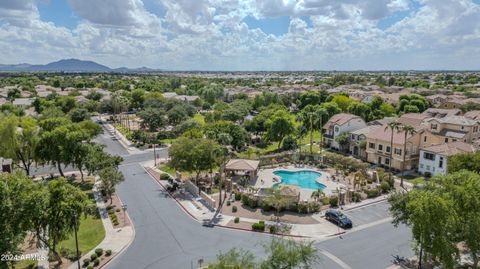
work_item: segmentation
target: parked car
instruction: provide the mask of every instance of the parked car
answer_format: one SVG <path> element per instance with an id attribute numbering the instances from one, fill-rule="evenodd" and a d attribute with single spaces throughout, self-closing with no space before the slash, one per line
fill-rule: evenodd
<path id="1" fill-rule="evenodd" d="M 331 210 L 331 209 L 326 211 L 325 216 L 326 219 L 342 228 L 347 229 L 352 228 L 353 224 L 351 220 L 345 215 L 341 212 L 337 210 Z"/>

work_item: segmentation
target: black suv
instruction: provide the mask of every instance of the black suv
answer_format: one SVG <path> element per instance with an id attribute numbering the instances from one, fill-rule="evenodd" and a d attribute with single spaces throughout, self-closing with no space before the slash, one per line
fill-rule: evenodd
<path id="1" fill-rule="evenodd" d="M 345 215 L 339 211 L 337 210 L 332 210 L 330 209 L 326 211 L 325 216 L 326 219 L 344 229 L 347 229 L 352 228 L 352 221 Z"/>

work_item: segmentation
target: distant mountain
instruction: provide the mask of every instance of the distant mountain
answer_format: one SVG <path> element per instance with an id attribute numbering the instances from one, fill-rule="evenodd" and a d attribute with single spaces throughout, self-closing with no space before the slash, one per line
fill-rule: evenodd
<path id="1" fill-rule="evenodd" d="M 137 68 L 131 69 L 124 67 L 113 69 L 104 65 L 102 65 L 92 61 L 87 61 L 76 59 L 63 59 L 58 61 L 46 64 L 47 65 L 33 65 L 25 63 L 20 64 L 16 64 L 10 65 L 0 64 L 0 71 L 16 71 L 33 72 L 37 71 L 54 72 L 118 72 L 122 73 L 137 72 L 147 72 L 156 71 L 156 70 L 144 67 Z"/>

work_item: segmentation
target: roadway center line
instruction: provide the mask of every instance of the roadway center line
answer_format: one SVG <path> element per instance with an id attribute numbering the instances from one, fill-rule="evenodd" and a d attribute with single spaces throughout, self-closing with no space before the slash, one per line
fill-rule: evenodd
<path id="1" fill-rule="evenodd" d="M 320 254 L 321 253 L 333 261 L 344 269 L 353 269 L 350 266 L 337 257 L 331 253 L 325 250 L 319 250 Z"/>

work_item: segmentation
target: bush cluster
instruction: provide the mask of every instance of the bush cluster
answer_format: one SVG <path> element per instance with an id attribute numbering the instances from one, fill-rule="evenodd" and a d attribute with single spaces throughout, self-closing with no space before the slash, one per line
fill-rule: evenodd
<path id="1" fill-rule="evenodd" d="M 234 219 L 234 223 L 239 223 L 240 219 L 239 217 L 235 217 Z"/>
<path id="2" fill-rule="evenodd" d="M 112 209 L 110 209 L 109 211 L 108 209 L 108 213 L 111 220 L 114 226 L 115 226 L 119 225 L 119 221 L 117 215 L 116 215 L 114 210 Z"/>
<path id="3" fill-rule="evenodd" d="M 320 212 L 320 204 L 316 202 L 302 202 L 297 205 L 296 211 L 299 213 L 313 213 Z"/>
<path id="4" fill-rule="evenodd" d="M 164 180 L 168 181 L 170 178 L 170 177 L 167 173 L 164 173 L 160 174 L 160 180 Z"/>
<path id="5" fill-rule="evenodd" d="M 257 223 L 252 224 L 252 230 L 257 231 L 264 231 L 265 229 L 265 225 L 264 221 L 260 221 Z"/>
<path id="6" fill-rule="evenodd" d="M 237 211 L 237 206 L 232 206 L 232 213 L 236 213 Z"/>
<path id="7" fill-rule="evenodd" d="M 375 189 L 369 189 L 365 190 L 366 195 L 367 193 L 367 198 L 373 198 L 378 197 L 381 193 L 381 191 L 377 188 L 373 188 Z"/>
<path id="8" fill-rule="evenodd" d="M 360 193 L 358 192 L 354 192 L 352 195 L 352 202 L 360 202 L 362 201 L 362 197 Z"/>
<path id="9" fill-rule="evenodd" d="M 329 201 L 330 207 L 337 207 L 338 205 L 338 198 L 337 196 L 334 196 L 330 197 Z"/>
<path id="10" fill-rule="evenodd" d="M 257 199 L 246 194 L 243 194 L 241 198 L 241 201 L 243 205 L 253 208 L 256 208 L 257 206 Z"/>

